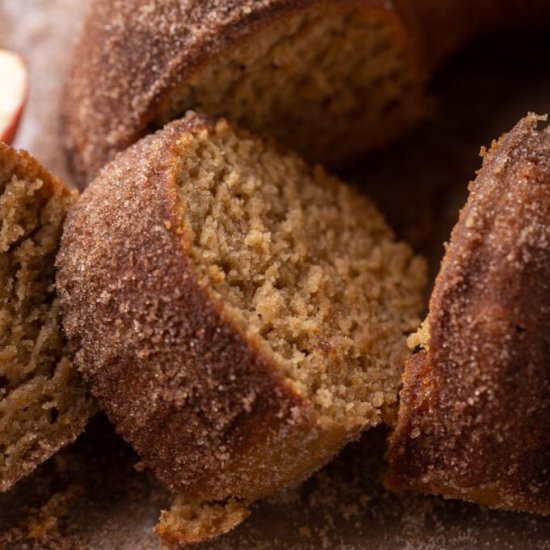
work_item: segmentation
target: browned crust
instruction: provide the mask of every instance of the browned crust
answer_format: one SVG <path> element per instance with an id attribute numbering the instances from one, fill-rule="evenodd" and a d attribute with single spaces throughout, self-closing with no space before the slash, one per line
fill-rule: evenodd
<path id="1" fill-rule="evenodd" d="M 537 116 L 529 115 L 497 142 L 485 156 L 483 166 L 471 188 L 471 195 L 454 230 L 431 299 L 427 327 L 429 335 L 426 347 L 411 357 L 406 368 L 398 424 L 391 440 L 387 485 L 393 489 L 410 489 L 470 500 L 493 507 L 550 514 L 550 334 L 547 329 L 550 324 L 550 129 L 537 131 Z"/>
<path id="2" fill-rule="evenodd" d="M 0 158 L 1 172 L 22 180 L 41 180 L 43 184 L 40 190 L 41 196 L 45 197 L 45 203 L 51 196 L 58 195 L 63 198 L 68 208 L 77 200 L 77 191 L 71 192 L 62 181 L 50 174 L 34 157 L 24 150 L 17 150 L 0 140 Z M 16 483 L 24 477 L 34 471 L 36 467 L 54 455 L 58 450 L 75 440 L 84 429 L 89 419 L 96 411 L 95 405 L 91 400 L 82 406 L 82 410 L 86 412 L 87 416 L 83 417 L 80 423 L 74 423 L 63 431 L 59 431 L 54 437 L 44 438 L 36 445 L 31 454 L 27 455 L 18 465 L 17 471 L 12 472 L 10 476 L 4 476 L 0 481 L 0 492 L 7 491 Z M 79 392 L 80 375 L 74 374 L 78 376 L 79 382 L 73 377 L 70 382 L 74 384 L 75 398 Z M 69 361 L 73 359 L 67 354 L 61 361 Z M 85 391 L 83 387 L 81 396 L 84 400 Z M 6 281 L 0 281 L 0 284 L 6 284 Z M 62 219 L 58 223 L 62 225 Z"/>
<path id="3" fill-rule="evenodd" d="M 199 284 L 186 252 L 191 236 L 180 233 L 181 222 L 176 205 L 176 142 L 184 132 L 196 132 L 210 123 L 192 114 L 134 145 L 103 170 L 68 217 L 58 260 L 58 278 L 66 331 L 75 348 L 77 364 L 91 382 L 94 392 L 122 436 L 132 443 L 144 461 L 169 487 L 201 500 L 222 500 L 229 496 L 254 500 L 289 482 L 300 480 L 328 460 L 351 435 L 345 427 L 317 417 L 311 405 L 291 390 L 268 359 L 256 351 Z"/>
<path id="4" fill-rule="evenodd" d="M 416 42 L 416 34 L 411 31 L 413 18 L 406 0 L 205 0 L 201 1 L 181 0 L 92 0 L 68 76 L 63 104 L 62 131 L 67 160 L 79 186 L 83 188 L 106 162 L 150 131 L 149 125 L 157 107 L 170 91 L 210 60 L 237 42 L 248 38 L 278 20 L 309 9 L 343 9 L 362 8 L 399 16 L 403 20 L 404 32 L 410 32 L 411 48 Z"/>

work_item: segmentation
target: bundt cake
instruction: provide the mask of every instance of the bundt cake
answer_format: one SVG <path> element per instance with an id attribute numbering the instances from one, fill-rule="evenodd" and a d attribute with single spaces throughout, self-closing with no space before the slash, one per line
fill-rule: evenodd
<path id="1" fill-rule="evenodd" d="M 243 127 L 272 136 L 310 160 L 333 166 L 372 146 L 380 145 L 402 132 L 431 109 L 424 86 L 436 63 L 466 40 L 490 31 L 531 23 L 550 22 L 550 3 L 546 0 L 483 0 L 393 0 L 92 0 L 77 46 L 66 86 L 62 120 L 63 138 L 69 163 L 79 185 L 83 188 L 107 160 L 146 134 L 181 116 L 189 109 L 200 110 L 212 116 L 222 116 Z"/>
<path id="2" fill-rule="evenodd" d="M 429 314 L 421 330 L 410 339 L 415 351 L 406 366 L 398 423 L 391 440 L 387 486 L 393 489 L 409 489 L 469 500 L 492 507 L 550 514 L 550 283 L 550 129 L 536 130 L 540 117 L 529 115 L 484 153 L 483 166 L 471 187 L 470 197 L 452 234 L 431 299 Z"/>
<path id="3" fill-rule="evenodd" d="M 163 529 L 201 516 L 224 529 L 246 514 L 246 504 L 311 474 L 365 428 L 393 418 L 406 347 L 405 335 L 416 328 L 425 276 L 424 264 L 405 244 L 395 242 L 392 233 L 370 201 L 328 175 L 319 167 L 311 168 L 294 155 L 221 121 L 191 114 L 140 141 L 107 165 L 68 215 L 58 259 L 58 284 L 66 332 L 76 351 L 75 360 L 120 434 L 134 446 L 146 466 L 182 497 L 174 509 L 178 522 L 164 518 Z M 214 531 L 195 525 L 189 530 L 182 528 L 178 540 L 189 540 L 194 534 Z M 219 517 L 222 503 L 232 518 Z M 205 503 L 206 512 L 193 510 L 197 503 Z"/>
<path id="4" fill-rule="evenodd" d="M 5 491 L 61 447 L 74 439 L 81 432 L 94 409 L 91 398 L 87 396 L 81 377 L 73 367 L 61 326 L 59 304 L 54 292 L 54 262 L 66 213 L 76 198 L 61 182 L 50 175 L 26 152 L 18 152 L 0 141 L 0 491 Z"/>

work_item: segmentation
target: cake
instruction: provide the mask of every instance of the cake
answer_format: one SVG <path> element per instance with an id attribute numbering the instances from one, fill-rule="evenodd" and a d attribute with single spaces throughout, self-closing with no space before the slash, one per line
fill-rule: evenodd
<path id="1" fill-rule="evenodd" d="M 63 135 L 68 161 L 81 187 L 88 183 L 106 161 L 144 135 L 153 132 L 171 120 L 179 118 L 189 109 L 199 110 L 213 116 L 224 116 L 237 125 L 274 137 L 309 160 L 335 165 L 370 146 L 380 145 L 406 129 L 427 110 L 424 94 L 425 71 L 420 60 L 420 47 L 404 16 L 389 3 L 351 0 L 260 0 L 210 0 L 205 2 L 150 0 L 92 0 L 74 55 L 63 102 Z"/>
<path id="2" fill-rule="evenodd" d="M 226 118 L 238 125 L 273 137 L 311 161 L 337 167 L 367 149 L 382 145 L 403 133 L 433 108 L 425 89 L 427 81 L 438 63 L 466 41 L 490 32 L 550 22 L 550 6 L 546 0 L 521 1 L 433 0 L 208 0 L 91 0 L 66 83 L 62 117 L 62 134 L 69 166 L 82 189 L 103 165 L 118 152 L 191 109 Z"/>
<path id="3" fill-rule="evenodd" d="M 536 130 L 540 117 L 530 114 L 484 153 L 483 165 L 470 189 L 470 196 L 451 237 L 431 299 L 429 315 L 420 331 L 410 339 L 415 352 L 407 363 L 397 426 L 391 439 L 387 487 L 397 490 L 414 490 L 468 500 L 496 508 L 550 514 L 550 335 L 547 329 L 550 324 L 550 129 Z"/>
<path id="4" fill-rule="evenodd" d="M 0 141 L 0 462 L 0 491 L 5 491 L 62 447 L 73 440 L 82 431 L 94 409 L 93 401 L 88 395 L 80 376 L 75 369 L 61 327 L 59 304 L 54 291 L 54 262 L 66 213 L 77 197 L 59 181 L 53 177 L 28 154 L 13 149 Z"/>
<path id="5" fill-rule="evenodd" d="M 321 167 L 310 167 L 293 154 L 221 121 L 192 113 L 140 141 L 103 168 L 68 216 L 58 257 L 58 284 L 67 335 L 75 350 L 75 361 L 119 433 L 134 446 L 144 464 L 181 497 L 174 511 L 181 518 L 200 516 L 202 512 L 187 513 L 201 503 L 206 518 L 223 527 L 244 516 L 249 503 L 307 477 L 364 429 L 394 418 L 402 366 L 407 354 L 405 336 L 417 327 L 426 266 L 404 243 L 398 243 L 371 201 L 325 173 Z M 179 540 L 189 540 L 190 530 L 183 529 Z M 232 517 L 219 517 L 221 504 Z"/>

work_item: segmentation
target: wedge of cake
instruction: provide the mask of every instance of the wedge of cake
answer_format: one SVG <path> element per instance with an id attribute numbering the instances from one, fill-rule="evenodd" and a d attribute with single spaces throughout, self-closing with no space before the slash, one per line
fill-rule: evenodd
<path id="1" fill-rule="evenodd" d="M 180 526 L 176 541 L 212 536 L 245 516 L 246 504 L 310 475 L 364 429 L 393 417 L 406 349 L 405 336 L 417 326 L 425 277 L 424 262 L 394 236 L 370 201 L 316 167 L 308 166 L 297 157 L 228 124 L 191 114 L 141 141 L 105 167 L 68 216 L 58 260 L 58 281 L 67 334 L 77 350 L 76 361 L 119 432 L 135 447 L 145 464 L 182 497 L 175 510 L 184 521 L 164 521 L 164 526 Z M 202 516 L 201 525 L 184 524 Z M 204 502 L 203 513 L 194 509 Z"/>
<path id="2" fill-rule="evenodd" d="M 222 116 L 244 128 L 273 137 L 308 160 L 328 166 L 340 164 L 368 148 L 379 146 L 402 134 L 432 109 L 425 85 L 439 62 L 471 38 L 506 29 L 548 24 L 550 20 L 550 5 L 547 0 L 486 0 L 392 0 L 91 0 L 66 84 L 62 130 L 69 165 L 81 188 L 91 181 L 99 169 L 118 152 L 192 108 L 217 117 Z"/>
<path id="3" fill-rule="evenodd" d="M 114 154 L 191 109 L 226 118 L 232 123 L 275 138 L 311 161 L 327 164 L 340 163 L 368 147 L 381 145 L 410 126 L 428 110 L 424 88 L 428 72 L 414 15 L 390 2 L 346 0 L 254 0 L 208 1 L 92 0 L 76 49 L 66 85 L 62 134 L 67 151 L 67 160 L 82 189 Z"/>
<path id="4" fill-rule="evenodd" d="M 538 116 L 529 115 L 485 152 L 483 165 L 471 187 L 470 196 L 453 231 L 431 299 L 429 315 L 421 331 L 410 339 L 416 351 L 407 364 L 397 427 L 391 441 L 387 486 L 393 489 L 409 489 L 469 500 L 492 507 L 550 515 L 550 296 L 550 129 L 537 130 Z"/>
<path id="5" fill-rule="evenodd" d="M 87 394 L 80 376 L 73 366 L 62 331 L 58 301 L 55 295 L 55 281 L 54 264 L 66 213 L 77 197 L 61 182 L 53 177 L 27 153 L 17 151 L 0 141 L 0 491 L 5 491 L 61 447 L 73 440 L 83 429 L 94 409 L 93 401 Z"/>

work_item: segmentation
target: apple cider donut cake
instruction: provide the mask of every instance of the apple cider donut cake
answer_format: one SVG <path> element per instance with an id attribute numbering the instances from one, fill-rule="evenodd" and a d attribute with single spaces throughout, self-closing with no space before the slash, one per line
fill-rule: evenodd
<path id="1" fill-rule="evenodd" d="M 397 427 L 391 441 L 387 486 L 394 489 L 409 489 L 469 500 L 492 507 L 550 515 L 550 274 L 550 128 L 537 130 L 538 117 L 530 114 L 485 152 L 483 165 L 471 187 L 470 196 L 453 231 L 431 299 L 429 314 L 421 330 L 410 339 L 417 352 L 409 359 L 405 374 Z"/>
<path id="2" fill-rule="evenodd" d="M 77 198 L 60 181 L 53 177 L 30 155 L 0 142 L 0 491 L 8 490 L 13 484 L 76 437 L 83 429 L 95 406 L 87 394 L 81 377 L 73 367 L 66 341 L 62 332 L 58 300 L 55 295 L 55 280 L 54 265 L 66 212 Z"/>
<path id="3" fill-rule="evenodd" d="M 425 279 L 424 264 L 404 243 L 398 243 L 371 201 L 316 167 L 310 167 L 293 154 L 220 121 L 193 114 L 138 142 L 103 169 L 68 217 L 58 261 L 58 278 L 66 331 L 76 350 L 76 361 L 120 434 L 133 444 L 144 462 L 170 487 L 184 496 L 177 509 L 188 523 L 202 517 L 201 525 L 182 528 L 177 540 L 190 539 L 192 531 L 206 537 L 203 523 L 215 517 L 212 532 L 245 515 L 238 508 L 310 475 L 364 429 L 393 418 L 406 349 L 406 335 L 416 329 Z M 201 512 L 195 512 L 189 502 L 206 503 Z M 233 521 L 219 511 L 226 508 Z"/>

